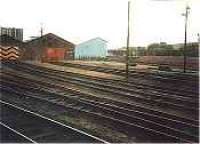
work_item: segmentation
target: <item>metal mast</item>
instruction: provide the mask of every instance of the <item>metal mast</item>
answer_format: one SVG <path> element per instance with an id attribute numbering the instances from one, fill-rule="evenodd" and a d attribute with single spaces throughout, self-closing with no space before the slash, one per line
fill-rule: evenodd
<path id="1" fill-rule="evenodd" d="M 129 29 L 130 25 L 130 1 L 128 1 L 128 28 L 127 41 L 126 57 L 126 77 L 128 81 L 129 75 L 129 43 L 130 31 L 130 27 Z"/>
<path id="2" fill-rule="evenodd" d="M 41 23 L 41 27 L 40 32 L 42 38 L 43 35 L 43 31 L 44 31 L 43 27 L 43 23 Z"/>
<path id="3" fill-rule="evenodd" d="M 187 53 L 186 55 L 187 45 L 187 24 L 189 11 L 190 7 L 188 6 L 186 6 L 186 8 L 185 13 L 181 14 L 185 17 L 185 34 L 184 47 L 184 53 L 183 51 L 184 57 L 184 74 L 186 71 L 186 61 Z"/>

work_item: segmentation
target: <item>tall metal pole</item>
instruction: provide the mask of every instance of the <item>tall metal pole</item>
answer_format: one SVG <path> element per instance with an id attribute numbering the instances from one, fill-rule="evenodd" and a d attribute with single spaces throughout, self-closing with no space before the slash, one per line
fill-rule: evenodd
<path id="1" fill-rule="evenodd" d="M 197 34 L 198 40 L 198 47 L 200 51 L 200 34 L 199 33 Z"/>
<path id="2" fill-rule="evenodd" d="M 198 38 L 198 56 L 200 56 L 200 34 L 198 32 L 197 36 Z M 199 66 L 200 68 L 200 64 L 199 62 Z"/>
<path id="3" fill-rule="evenodd" d="M 127 41 L 126 57 L 126 77 L 128 81 L 129 75 L 129 43 L 130 31 L 130 27 L 129 29 L 130 25 L 130 1 L 128 1 L 128 28 Z"/>
<path id="4" fill-rule="evenodd" d="M 41 23 L 41 27 L 40 32 L 41 38 L 43 35 L 43 23 Z"/>
<path id="5" fill-rule="evenodd" d="M 186 71 L 186 62 L 187 58 L 186 60 L 187 55 L 186 51 L 187 53 L 187 22 L 188 20 L 189 8 L 190 10 L 189 6 L 186 6 L 186 10 L 184 14 L 182 15 L 185 16 L 185 34 L 184 47 L 184 53 L 183 51 L 184 57 L 184 74 Z"/>
<path id="6" fill-rule="evenodd" d="M 43 23 L 41 23 L 41 28 L 40 28 L 40 44 L 41 46 L 40 46 L 40 53 L 45 53 L 43 52 L 44 50 L 43 50 L 43 39 L 42 39 L 42 36 L 43 36 Z M 39 58 L 38 58 L 41 61 L 45 60 L 43 59 L 43 56 L 40 55 L 40 56 L 38 56 Z M 45 59 L 46 62 L 46 59 Z M 38 55 L 39 55 L 39 54 Z"/>

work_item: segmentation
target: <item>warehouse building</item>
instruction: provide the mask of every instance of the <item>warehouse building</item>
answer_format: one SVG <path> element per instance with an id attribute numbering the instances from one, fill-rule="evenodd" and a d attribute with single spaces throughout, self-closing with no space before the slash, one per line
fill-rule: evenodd
<path id="1" fill-rule="evenodd" d="M 102 39 L 97 37 L 97 38 L 92 39 L 87 41 L 80 44 L 75 47 L 75 59 L 92 58 L 101 58 L 106 57 L 107 53 L 107 41 L 106 41 Z"/>
<path id="2" fill-rule="evenodd" d="M 61 60 L 74 59 L 74 51 L 75 45 L 72 43 L 63 39 L 55 34 L 50 33 L 40 37 L 27 42 L 26 43 L 26 52 L 24 56 L 24 59 L 28 60 L 43 61 L 57 61 Z"/>

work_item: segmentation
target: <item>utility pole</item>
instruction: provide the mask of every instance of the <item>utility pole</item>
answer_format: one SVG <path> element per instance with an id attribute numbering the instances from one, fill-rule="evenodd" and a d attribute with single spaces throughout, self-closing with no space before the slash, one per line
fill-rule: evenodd
<path id="1" fill-rule="evenodd" d="M 130 25 L 130 1 L 128 1 L 128 29 L 127 33 L 128 31 L 127 38 L 127 43 L 126 56 L 126 78 L 128 81 L 129 75 L 129 43 L 130 31 L 130 27 L 129 29 Z"/>
<path id="2" fill-rule="evenodd" d="M 197 34 L 198 40 L 198 47 L 200 51 L 200 34 L 199 33 Z"/>
<path id="3" fill-rule="evenodd" d="M 42 38 L 44 29 L 43 28 L 43 23 L 41 23 L 40 34 L 41 38 L 40 39 L 40 45 L 41 45 L 40 49 L 40 53 L 44 53 L 42 52 L 43 50 L 43 39 Z M 38 54 L 38 60 L 43 61 L 44 60 L 42 56 Z"/>
<path id="4" fill-rule="evenodd" d="M 188 16 L 190 8 L 191 7 L 187 6 L 186 7 L 185 13 L 181 14 L 185 17 L 185 34 L 184 47 L 184 53 L 183 51 L 184 57 L 184 74 L 186 71 L 186 62 L 187 52 L 186 54 L 187 50 L 187 26 Z"/>
<path id="5" fill-rule="evenodd" d="M 199 33 L 197 34 L 198 40 L 198 56 L 200 56 L 200 34 Z M 200 68 L 200 63 L 199 66 Z"/>

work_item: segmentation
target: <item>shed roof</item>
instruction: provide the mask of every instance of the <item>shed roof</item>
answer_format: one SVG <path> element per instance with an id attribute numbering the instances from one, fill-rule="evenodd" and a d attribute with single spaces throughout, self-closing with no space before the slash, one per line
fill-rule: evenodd
<path id="1" fill-rule="evenodd" d="M 48 34 L 42 36 L 38 38 L 31 40 L 25 43 L 28 45 L 31 45 L 33 43 L 38 43 L 36 42 L 40 43 L 42 39 L 43 40 L 47 40 L 48 42 L 49 39 L 53 39 L 58 41 L 62 43 L 63 44 L 68 45 L 72 47 L 75 47 L 75 44 L 72 43 L 56 35 L 52 33 L 48 33 Z"/>
<path id="2" fill-rule="evenodd" d="M 90 39 L 79 44 L 77 45 L 83 44 L 94 40 L 98 40 L 96 39 L 103 41 L 107 43 L 108 41 L 105 40 L 99 37 L 95 37 L 97 38 Z"/>

